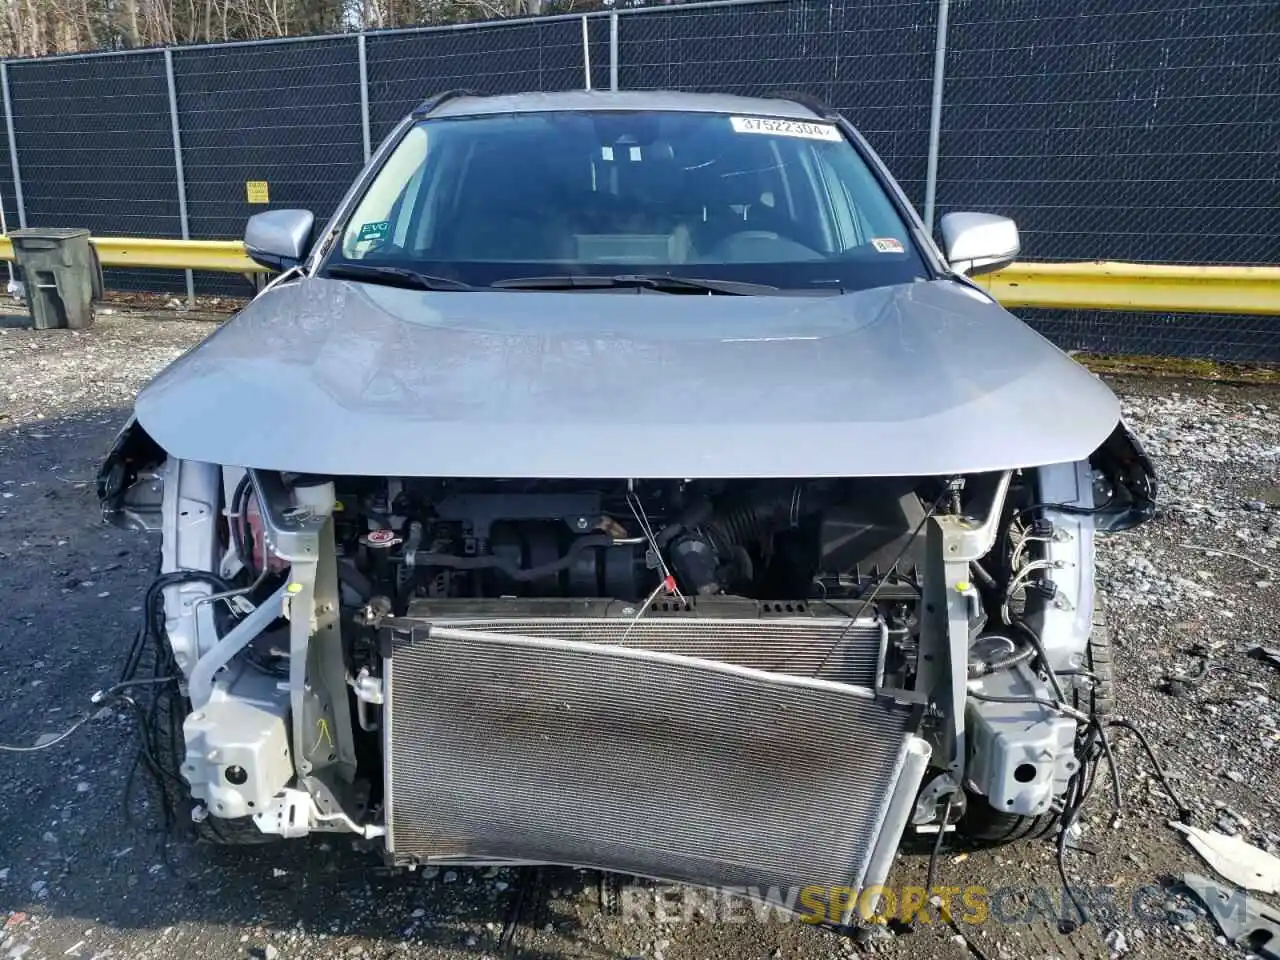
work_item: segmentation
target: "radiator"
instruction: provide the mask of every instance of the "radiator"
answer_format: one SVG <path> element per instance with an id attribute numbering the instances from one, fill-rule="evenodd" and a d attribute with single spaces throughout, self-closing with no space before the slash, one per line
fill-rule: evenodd
<path id="1" fill-rule="evenodd" d="M 929 748 L 912 734 L 917 718 L 911 709 L 852 685 L 694 658 L 655 649 L 494 631 L 487 620 L 483 631 L 424 624 L 391 632 L 385 674 L 387 696 L 384 732 L 388 848 L 398 862 L 449 860 L 536 862 L 577 866 L 700 885 L 746 887 L 809 885 L 864 887 L 884 882 L 927 762 Z M 699 631 L 704 622 L 684 623 L 684 631 Z"/>

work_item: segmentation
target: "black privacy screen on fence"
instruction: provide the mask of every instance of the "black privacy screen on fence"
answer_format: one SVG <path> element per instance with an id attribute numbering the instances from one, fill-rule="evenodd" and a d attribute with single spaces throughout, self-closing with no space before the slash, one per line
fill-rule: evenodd
<path id="1" fill-rule="evenodd" d="M 163 53 L 10 63 L 7 70 L 28 226 L 88 227 L 94 235 L 178 238 L 181 234 L 168 96 Z M 182 274 L 140 270 L 107 271 L 106 281 L 110 286 L 147 290 L 182 289 Z"/>
<path id="2" fill-rule="evenodd" d="M 301 207 L 318 213 L 331 211 L 364 163 L 357 47 L 354 37 L 284 44 L 194 49 L 174 58 L 191 237 L 196 238 L 227 238 L 241 235 L 248 216 L 263 209 Z M 266 183 L 268 205 L 249 203 L 247 183 Z"/>
<path id="3" fill-rule="evenodd" d="M 432 94 L 453 89 L 468 89 L 490 94 L 583 89 L 585 81 L 581 19 L 575 18 L 433 31 L 369 36 L 367 42 L 371 127 L 375 143 L 381 140 L 404 115 Z M 602 51 L 607 69 L 607 34 Z"/>
<path id="4" fill-rule="evenodd" d="M 178 48 L 172 54 L 191 237 L 236 238 L 252 212 L 273 208 L 307 206 L 323 222 L 363 164 L 366 132 L 374 148 L 412 107 L 436 93 L 461 88 L 497 93 L 608 87 L 615 69 L 621 90 L 673 88 L 764 96 L 797 90 L 840 109 L 867 136 L 919 208 L 925 195 L 940 0 L 743 0 L 716 4 L 664 5 L 606 13 L 365 34 L 367 117 L 361 114 L 360 42 L 356 35 Z M 1012 216 L 1020 225 L 1024 259 L 1273 264 L 1280 253 L 1280 180 L 1276 174 L 1276 146 L 1280 141 L 1280 20 L 1274 0 L 949 0 L 936 211 L 983 210 Z M 16 145 L 29 226 L 88 226 L 96 235 L 181 236 L 163 51 L 140 52 L 7 63 Z M 1054 341 L 1067 348 L 1280 362 L 1280 324 L 1272 318 L 1038 311 L 1019 312 Z M 108 281 L 126 289 L 182 290 L 181 274 L 111 270 Z M 18 212 L 10 165 L 0 164 L 0 199 L 10 227 Z M 197 275 L 201 293 L 245 292 L 239 278 Z M 611 29 L 617 23 L 617 62 L 611 63 Z"/>
<path id="5" fill-rule="evenodd" d="M 951 4 L 938 188 L 938 210 L 985 210 L 1006 215 L 1018 222 L 1025 259 L 1079 261 L 1096 259 L 1167 263 L 1275 264 L 1280 257 L 1280 180 L 1277 176 L 1277 149 L 1280 144 L 1280 16 L 1275 2 L 1169 0 L 1133 4 L 1094 0 L 1065 5 L 1055 0 L 970 0 Z M 1280 361 L 1280 318 L 1034 311 L 1025 317 L 1050 338 L 1069 348 Z"/>
<path id="6" fill-rule="evenodd" d="M 679 6 L 619 18 L 619 86 L 623 89 L 673 88 L 762 96 L 797 90 L 834 106 L 859 127 L 917 205 L 923 202 L 937 0 L 908 0 L 873 4 L 853 2 L 831 3 L 818 0 L 789 1 L 681 10 Z"/>
<path id="7" fill-rule="evenodd" d="M 180 120 L 190 235 L 198 240 L 241 237 L 246 220 L 254 213 L 273 208 L 308 208 L 319 216 L 332 211 L 364 162 L 357 43 L 354 37 L 288 43 L 197 48 L 174 55 L 175 86 Z M 235 276 L 200 277 L 201 292 L 245 293 L 249 283 Z M 250 183 L 256 192 L 265 183 L 266 203 L 250 202 Z"/>

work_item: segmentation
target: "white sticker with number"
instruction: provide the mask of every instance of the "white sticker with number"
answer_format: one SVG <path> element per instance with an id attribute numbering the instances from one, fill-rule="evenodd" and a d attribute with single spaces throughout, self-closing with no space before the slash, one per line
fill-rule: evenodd
<path id="1" fill-rule="evenodd" d="M 771 118 L 741 117 L 730 117 L 734 131 L 740 133 L 752 133 L 837 142 L 843 139 L 839 129 L 834 125 L 786 119 Z"/>

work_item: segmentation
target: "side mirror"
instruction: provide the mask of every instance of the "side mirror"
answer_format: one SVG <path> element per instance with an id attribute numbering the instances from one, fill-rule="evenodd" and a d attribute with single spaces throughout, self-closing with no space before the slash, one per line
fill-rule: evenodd
<path id="1" fill-rule="evenodd" d="M 1011 263 L 1020 251 L 1020 240 L 1016 224 L 1008 218 L 992 214 L 971 212 L 957 212 L 944 215 L 940 224 L 946 259 L 954 271 L 966 275 L 974 275 L 995 271 Z"/>
<path id="2" fill-rule="evenodd" d="M 284 270 L 301 263 L 309 251 L 315 217 L 309 210 L 283 209 L 263 212 L 250 217 L 246 224 L 244 240 L 247 255 L 256 262 L 271 270 Z"/>

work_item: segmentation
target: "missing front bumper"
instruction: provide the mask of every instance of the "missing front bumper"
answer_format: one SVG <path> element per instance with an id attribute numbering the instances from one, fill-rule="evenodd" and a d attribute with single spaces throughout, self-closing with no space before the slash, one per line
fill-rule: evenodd
<path id="1" fill-rule="evenodd" d="M 867 688 L 646 649 L 420 624 L 394 632 L 386 665 L 387 697 L 385 733 L 387 845 L 398 862 L 497 861 L 564 864 L 708 886 L 754 887 L 819 885 L 863 889 L 884 881 L 928 761 L 929 747 L 912 733 L 919 720 L 913 708 L 877 696 Z"/>

